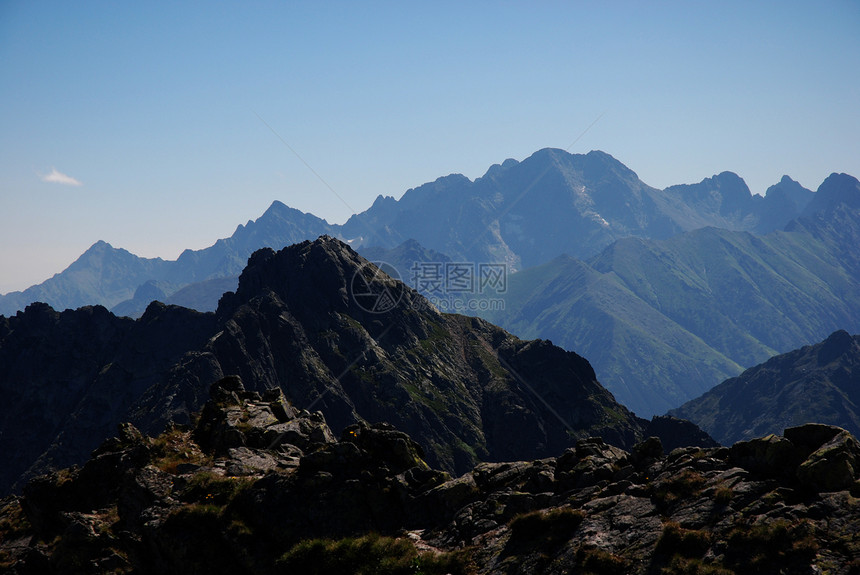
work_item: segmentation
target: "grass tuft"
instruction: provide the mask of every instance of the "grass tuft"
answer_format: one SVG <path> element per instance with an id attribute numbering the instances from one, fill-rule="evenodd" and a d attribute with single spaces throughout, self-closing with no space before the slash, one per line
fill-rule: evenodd
<path id="1" fill-rule="evenodd" d="M 385 537 L 375 533 L 362 536 L 337 540 L 325 539 L 310 539 L 300 542 L 280 557 L 275 565 L 281 573 L 302 573 L 308 575 L 340 575 L 346 573 L 358 575 L 469 575 L 475 571 L 470 557 L 466 551 L 447 553 L 419 553 L 408 539 Z"/>

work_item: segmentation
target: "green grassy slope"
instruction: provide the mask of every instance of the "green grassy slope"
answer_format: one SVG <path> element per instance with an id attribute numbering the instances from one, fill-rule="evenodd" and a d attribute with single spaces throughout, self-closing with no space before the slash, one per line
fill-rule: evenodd
<path id="1" fill-rule="evenodd" d="M 564 257 L 511 276 L 504 310 L 485 313 L 485 317 L 521 336 L 550 338 L 557 344 L 576 351 L 591 360 L 599 379 L 626 405 L 642 416 L 660 413 L 695 397 L 729 377 L 772 356 L 822 339 L 838 328 L 860 332 L 860 265 L 856 246 L 860 244 L 860 211 L 849 201 L 842 201 L 790 225 L 784 230 L 762 236 L 707 227 L 663 240 L 629 238 L 617 241 L 587 263 Z M 858 180 L 832 177 L 819 190 L 851 199 L 860 196 Z"/>

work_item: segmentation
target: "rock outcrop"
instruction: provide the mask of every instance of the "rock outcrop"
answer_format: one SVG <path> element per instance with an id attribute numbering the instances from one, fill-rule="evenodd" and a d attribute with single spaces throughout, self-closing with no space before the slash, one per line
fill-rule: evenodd
<path id="1" fill-rule="evenodd" d="M 0 505 L 0 565 L 7 573 L 175 573 L 198 572 L 263 573 L 559 573 L 831 573 L 839 575 L 858 572 L 860 551 L 860 444 L 842 428 L 810 424 L 785 430 L 785 435 L 756 439 L 727 448 L 678 447 L 665 456 L 660 440 L 652 437 L 626 452 L 598 438 L 584 438 L 559 456 L 529 461 L 482 463 L 457 479 L 426 464 L 419 444 L 387 424 L 355 424 L 335 440 L 320 414 L 294 409 L 278 391 L 261 394 L 246 390 L 236 377 L 218 382 L 194 429 L 175 426 L 156 438 L 146 437 L 130 425 L 120 426 L 118 436 L 105 442 L 85 465 L 34 479 L 19 497 L 5 498 Z"/>
<path id="2" fill-rule="evenodd" d="M 12 318 L 0 317 L 0 425 L 0 493 L 7 493 L 12 485 L 47 469 L 64 467 L 85 461 L 91 451 L 109 436 L 120 422 L 131 419 L 129 408 L 180 361 L 187 351 L 205 344 L 215 326 L 214 316 L 183 308 L 154 303 L 138 321 L 115 316 L 100 306 L 57 312 L 45 304 L 32 304 Z M 206 387 L 200 393 L 205 402 Z"/>
<path id="3" fill-rule="evenodd" d="M 121 319 L 98 307 L 59 313 L 40 303 L 13 317 L 0 319 L 0 442 L 0 453 L 9 458 L 0 469 L 0 489 L 4 492 L 32 475 L 82 462 L 122 421 L 129 421 L 148 434 L 157 434 L 173 422 L 187 425 L 203 406 L 212 383 L 231 373 L 240 376 L 247 390 L 265 397 L 279 388 L 295 407 L 322 412 L 333 430 L 368 421 L 384 421 L 417 439 L 429 464 L 459 475 L 479 462 L 539 458 L 557 455 L 583 437 L 599 436 L 614 445 L 628 448 L 643 438 L 647 422 L 634 416 L 601 386 L 587 360 L 542 340 L 524 341 L 483 320 L 439 312 L 416 292 L 384 274 L 341 241 L 324 237 L 276 251 L 263 249 L 252 255 L 235 291 L 225 295 L 214 315 L 153 302 L 140 320 Z M 669 442 L 672 435 L 689 436 L 689 432 L 669 426 L 656 433 Z"/>

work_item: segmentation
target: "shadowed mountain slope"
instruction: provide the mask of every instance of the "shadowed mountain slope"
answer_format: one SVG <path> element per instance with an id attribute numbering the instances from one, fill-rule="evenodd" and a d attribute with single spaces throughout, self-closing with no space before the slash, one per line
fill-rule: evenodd
<path id="1" fill-rule="evenodd" d="M 854 433 L 860 432 L 860 336 L 852 336 L 841 330 L 833 333 L 824 341 L 777 356 L 745 371 L 739 376 L 725 381 L 703 395 L 669 412 L 673 415 L 694 421 L 720 442 L 727 445 L 737 441 L 776 432 L 785 427 L 814 422 L 836 425 Z"/>
<path id="2" fill-rule="evenodd" d="M 460 474 L 480 460 L 531 459 L 556 454 L 582 437 L 599 436 L 616 445 L 629 446 L 647 433 L 650 423 L 635 417 L 600 385 L 586 359 L 544 341 L 523 341 L 478 318 L 438 313 L 421 295 L 380 272 L 343 242 L 326 236 L 277 251 L 266 249 L 253 253 L 235 291 L 224 295 L 215 314 L 153 303 L 138 321 L 117 317 L 98 307 L 57 313 L 45 304 L 30 305 L 25 311 L 0 321 L 0 391 L 7 400 L 0 407 L 2 453 L 17 454 L 4 467 L 4 489 L 21 476 L 81 461 L 118 422 L 128 419 L 144 430 L 158 432 L 171 421 L 186 422 L 203 406 L 210 384 L 226 375 L 240 375 L 250 392 L 280 388 L 297 408 L 322 411 L 335 430 L 360 421 L 386 421 L 418 438 L 430 462 Z M 709 439 L 677 425 L 672 432 L 701 442 Z"/>

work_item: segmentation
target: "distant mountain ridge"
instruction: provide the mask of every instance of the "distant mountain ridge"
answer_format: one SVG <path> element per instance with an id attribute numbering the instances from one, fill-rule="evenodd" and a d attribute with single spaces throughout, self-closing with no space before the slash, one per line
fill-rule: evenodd
<path id="1" fill-rule="evenodd" d="M 722 172 L 697 184 L 672 186 L 663 190 L 661 209 L 687 231 L 709 226 L 739 231 L 747 231 L 762 234 L 781 229 L 790 221 L 802 214 L 805 208 L 812 200 L 814 193 L 784 175 L 780 182 L 767 189 L 765 196 L 752 195 L 745 182 L 737 175 L 731 172 Z"/>
<path id="2" fill-rule="evenodd" d="M 523 337 L 541 336 L 590 358 L 601 380 L 620 401 L 641 415 L 660 413 L 705 393 L 710 387 L 771 356 L 820 339 L 837 329 L 860 331 L 860 213 L 860 182 L 852 177 L 836 173 L 823 182 L 815 196 L 821 209 L 791 222 L 785 230 L 759 235 L 707 227 L 662 240 L 628 238 L 617 241 L 587 262 L 566 257 L 511 275 L 504 310 L 481 312 L 482 316 Z"/>
<path id="3" fill-rule="evenodd" d="M 690 186 L 674 186 L 662 191 L 646 186 L 635 173 L 607 153 L 596 151 L 581 155 L 545 148 L 520 162 L 510 159 L 490 167 L 485 175 L 473 181 L 456 173 L 407 191 L 400 200 L 379 196 L 370 208 L 338 226 L 275 201 L 257 220 L 238 226 L 233 235 L 201 250 L 185 250 L 176 261 L 141 258 L 98 241 L 66 270 L 37 286 L 0 296 L 0 315 L 11 315 L 35 301 L 43 301 L 58 309 L 72 309 L 85 305 L 101 305 L 132 317 L 139 316 L 152 299 L 167 300 L 182 288 L 195 283 L 238 276 L 251 252 L 262 247 L 279 248 L 326 234 L 348 241 L 357 249 L 379 248 L 392 249 L 412 238 L 424 247 L 460 261 L 505 263 L 512 271 L 545 263 L 562 254 L 588 258 L 620 237 L 664 238 L 706 225 L 764 233 L 784 226 L 803 211 L 814 194 L 786 177 L 763 196 L 753 196 L 740 178 L 727 172 Z"/>
<path id="4" fill-rule="evenodd" d="M 737 377 L 726 380 L 703 395 L 671 411 L 672 415 L 694 421 L 725 445 L 759 436 L 778 432 L 782 427 L 814 422 L 839 426 L 854 433 L 860 429 L 860 335 L 852 335 L 840 329 L 816 345 L 810 345 L 770 358 L 765 362 L 747 370 Z"/>
<path id="5" fill-rule="evenodd" d="M 407 191 L 399 201 L 380 196 L 367 211 L 352 217 L 341 230 L 345 237 L 360 238 L 363 244 L 379 242 L 389 248 L 411 238 L 432 249 L 466 261 L 504 261 L 517 270 L 542 264 L 563 253 L 576 257 L 590 257 L 617 239 L 628 237 L 667 238 L 683 231 L 709 226 L 764 233 L 781 228 L 801 213 L 814 194 L 787 177 L 768 190 L 766 197 L 754 196 L 740 177 L 728 171 L 690 186 L 674 186 L 661 191 L 642 182 L 632 170 L 608 154 L 596 150 L 580 156 L 548 147 L 520 162 L 509 160 L 491 167 L 483 177 L 471 181 L 457 173 Z M 374 238 L 363 238 L 368 230 L 375 230 Z"/>
<path id="6" fill-rule="evenodd" d="M 199 250 L 186 250 L 175 260 L 141 258 L 123 249 L 115 248 L 102 240 L 92 246 L 65 270 L 46 281 L 23 291 L 0 295 L 0 315 L 11 315 L 35 301 L 47 303 L 57 309 L 74 309 L 87 305 L 101 305 L 111 309 L 125 302 L 130 316 L 138 317 L 153 299 L 165 300 L 185 286 L 209 280 L 237 277 L 247 262 L 248 256 L 258 248 L 272 245 L 281 247 L 334 232 L 334 228 L 325 221 L 275 201 L 258 219 L 239 226 L 231 237 L 217 240 L 212 246 Z M 164 297 L 147 298 L 146 294 L 154 287 L 158 289 L 155 293 Z M 143 293 L 137 294 L 138 288 L 143 288 Z"/>

